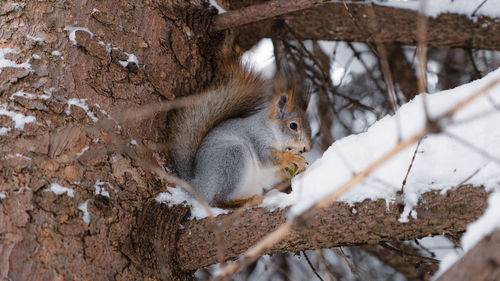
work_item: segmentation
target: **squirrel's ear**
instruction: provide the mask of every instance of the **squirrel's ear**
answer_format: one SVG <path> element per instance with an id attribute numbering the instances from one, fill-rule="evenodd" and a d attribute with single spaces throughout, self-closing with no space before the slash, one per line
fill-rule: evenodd
<path id="1" fill-rule="evenodd" d="M 291 101 L 290 97 L 288 93 L 282 93 L 278 95 L 277 95 L 274 101 L 273 109 L 275 109 L 271 113 L 273 118 L 280 119 L 284 119 L 287 114 L 291 111 L 290 105 Z"/>

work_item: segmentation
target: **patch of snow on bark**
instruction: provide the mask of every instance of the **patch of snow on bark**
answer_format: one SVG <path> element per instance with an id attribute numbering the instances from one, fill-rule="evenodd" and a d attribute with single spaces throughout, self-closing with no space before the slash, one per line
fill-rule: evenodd
<path id="1" fill-rule="evenodd" d="M 91 119 L 96 124 L 99 119 L 95 116 L 93 112 L 90 111 L 88 106 L 86 103 L 87 99 L 83 99 L 73 98 L 69 100 L 68 101 L 68 107 L 65 112 L 68 117 L 71 113 L 71 105 L 74 105 L 83 109 Z"/>
<path id="2" fill-rule="evenodd" d="M 82 220 L 88 225 L 89 225 L 90 221 L 90 214 L 88 210 L 88 205 L 89 199 L 79 205 L 78 208 L 79 210 L 83 212 Z"/>
<path id="3" fill-rule="evenodd" d="M 27 116 L 23 114 L 8 110 L 7 111 L 7 106 L 4 104 L 0 104 L 0 115 L 2 115 L 10 117 L 14 122 L 14 127 L 19 130 L 24 130 L 24 128 L 25 124 L 30 123 L 36 122 L 36 118 L 33 116 Z M 11 130 L 9 129 L 11 128 L 0 128 L 0 134 L 4 133 L 4 134 Z"/>
<path id="4" fill-rule="evenodd" d="M 70 188 L 65 187 L 57 183 L 51 183 L 50 190 L 51 191 L 57 195 L 61 195 L 66 193 L 66 195 L 70 197 L 74 197 L 74 190 Z"/>
<path id="5" fill-rule="evenodd" d="M 92 38 L 94 37 L 94 33 L 91 32 L 88 28 L 82 27 L 67 26 L 63 29 L 66 31 L 69 31 L 69 38 L 73 45 L 78 45 L 78 43 L 76 40 L 76 31 L 84 31 L 90 34 L 91 39 Z"/>
<path id="6" fill-rule="evenodd" d="M 5 58 L 5 55 L 10 54 L 17 54 L 21 53 L 17 50 L 10 48 L 0 48 L 0 73 L 2 72 L 2 68 L 8 68 L 6 67 L 17 68 L 24 68 L 33 72 L 33 70 L 30 63 L 29 64 L 30 59 L 29 59 L 24 62 L 20 64 L 18 64 L 15 62 L 11 60 Z"/>

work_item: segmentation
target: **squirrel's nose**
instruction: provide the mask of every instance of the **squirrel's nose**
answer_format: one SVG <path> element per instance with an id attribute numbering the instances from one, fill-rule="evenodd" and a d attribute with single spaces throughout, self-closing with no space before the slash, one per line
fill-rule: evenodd
<path id="1" fill-rule="evenodd" d="M 303 153 L 304 152 L 309 152 L 310 151 L 310 147 L 311 146 L 308 145 L 304 146 L 304 147 L 301 152 Z"/>

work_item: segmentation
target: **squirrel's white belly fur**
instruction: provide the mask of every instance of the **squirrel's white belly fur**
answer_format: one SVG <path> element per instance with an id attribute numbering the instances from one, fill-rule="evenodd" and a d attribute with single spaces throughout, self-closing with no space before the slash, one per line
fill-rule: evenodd
<path id="1" fill-rule="evenodd" d="M 229 198 L 230 200 L 237 199 L 247 198 L 255 195 L 262 195 L 264 190 L 268 190 L 272 188 L 281 181 L 278 176 L 278 168 L 275 166 L 267 165 L 263 165 L 257 160 L 257 156 L 254 154 L 250 161 L 246 162 L 247 168 L 244 170 L 246 171 L 238 188 L 232 192 Z"/>

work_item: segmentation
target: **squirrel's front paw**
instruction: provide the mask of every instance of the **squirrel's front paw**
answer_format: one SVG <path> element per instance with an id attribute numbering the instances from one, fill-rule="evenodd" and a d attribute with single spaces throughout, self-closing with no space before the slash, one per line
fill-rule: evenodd
<path id="1" fill-rule="evenodd" d="M 279 165 L 282 169 L 283 175 L 284 173 L 285 178 L 290 178 L 301 172 L 305 170 L 305 168 L 307 161 L 302 155 L 289 152 L 285 152 L 275 151 L 275 153 L 279 161 Z"/>
<path id="2" fill-rule="evenodd" d="M 288 166 L 283 169 L 292 177 L 301 172 L 305 170 L 305 167 L 307 163 L 306 159 L 301 155 L 297 154 L 292 154 L 291 159 L 291 164 L 290 162 Z"/>

